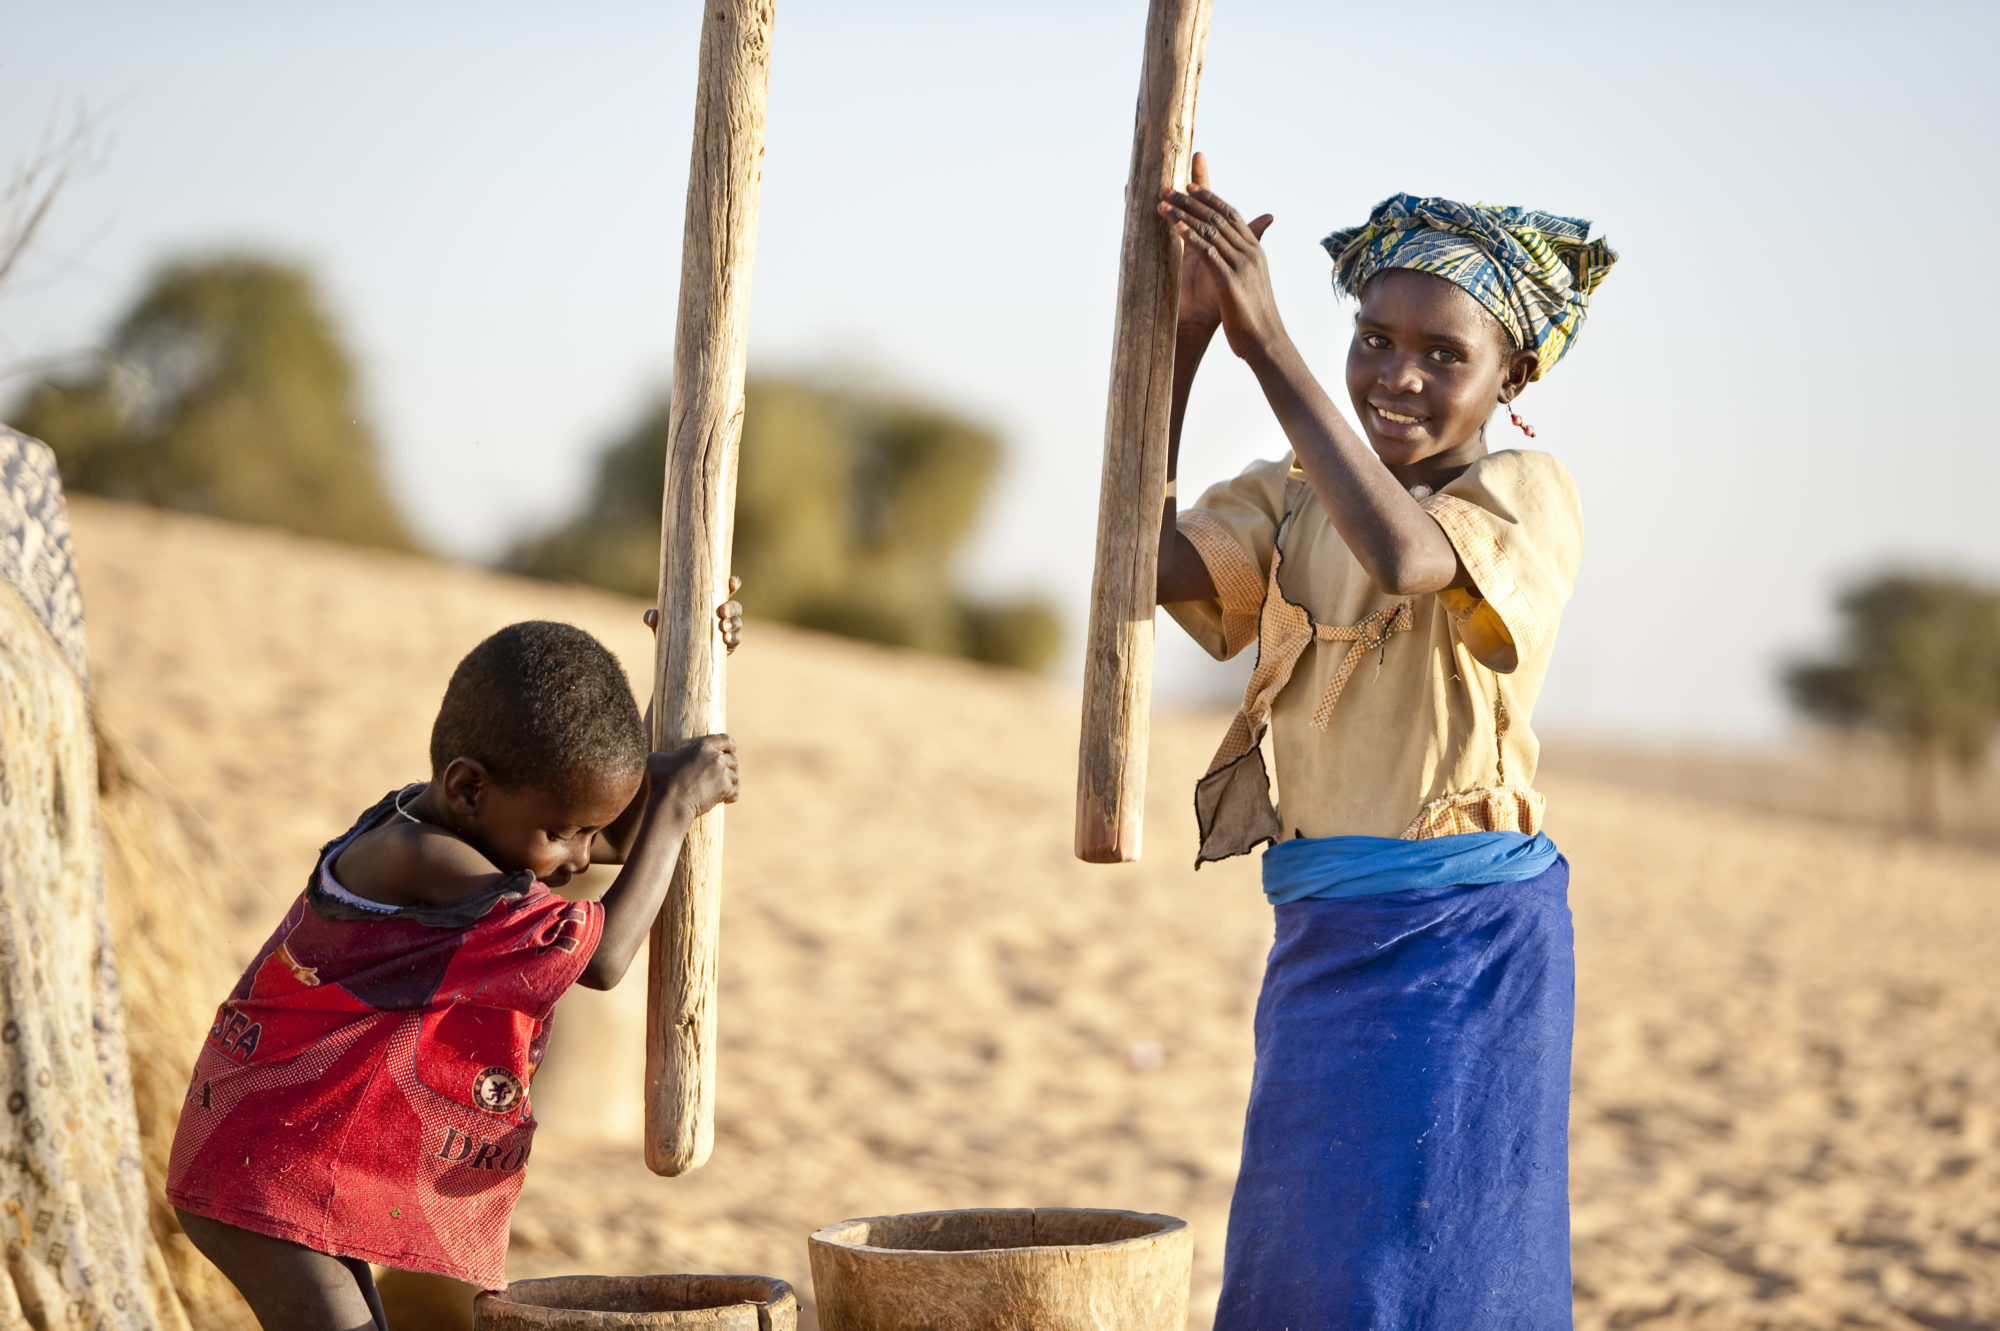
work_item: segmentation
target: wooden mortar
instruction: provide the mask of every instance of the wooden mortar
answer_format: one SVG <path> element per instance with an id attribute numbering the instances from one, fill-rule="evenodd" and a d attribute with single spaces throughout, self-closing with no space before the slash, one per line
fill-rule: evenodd
<path id="1" fill-rule="evenodd" d="M 482 1292 L 474 1302 L 474 1331 L 606 1331 L 610 1329 L 699 1328 L 703 1331 L 797 1331 L 797 1304 L 789 1284 L 767 1277 L 672 1274 L 628 1277 L 604 1276 L 566 1276 L 514 1282 L 502 1293 Z"/>
<path id="2" fill-rule="evenodd" d="M 853 1219 L 823 1228 L 810 1236 L 809 1251 L 821 1331 L 1185 1331 L 1192 1267 L 1192 1235 L 1185 1222 L 1170 1216 L 1117 1210 L 1046 1208 L 960 1210 Z"/>

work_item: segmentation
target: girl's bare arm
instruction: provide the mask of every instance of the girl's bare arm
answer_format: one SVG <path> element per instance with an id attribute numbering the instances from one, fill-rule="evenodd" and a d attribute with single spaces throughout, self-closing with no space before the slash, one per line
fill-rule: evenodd
<path id="1" fill-rule="evenodd" d="M 1156 585 L 1159 604 L 1213 599 L 1217 592 L 1207 567 L 1187 537 L 1178 530 L 1176 488 L 1178 456 L 1187 404 L 1198 366 L 1215 331 L 1215 325 L 1183 322 L 1177 328 L 1174 365 L 1167 471 L 1169 490 L 1162 515 Z"/>
<path id="2" fill-rule="evenodd" d="M 1197 179 L 1189 192 L 1168 191 L 1161 206 L 1186 243 L 1186 263 L 1214 278 L 1219 319 L 1231 347 L 1253 370 L 1307 477 L 1339 533 L 1377 585 L 1394 596 L 1439 591 L 1463 577 L 1457 554 L 1443 532 L 1339 413 L 1288 335 L 1277 308 L 1260 239 L 1264 227 L 1247 221 Z"/>
<path id="3" fill-rule="evenodd" d="M 1205 264 L 1183 262 L 1177 299 L 1177 326 L 1173 372 L 1167 474 L 1169 490 L 1162 517 L 1157 576 L 1157 599 L 1161 604 L 1214 598 L 1217 592 L 1208 569 L 1189 540 L 1178 531 L 1176 498 L 1179 449 L 1192 385 L 1205 352 L 1221 324 L 1223 294 L 1218 276 Z M 1209 178 L 1205 155 L 1196 152 L 1191 167 L 1193 182 L 1206 188 Z M 1267 215 L 1251 224 L 1259 236 L 1271 220 Z"/>

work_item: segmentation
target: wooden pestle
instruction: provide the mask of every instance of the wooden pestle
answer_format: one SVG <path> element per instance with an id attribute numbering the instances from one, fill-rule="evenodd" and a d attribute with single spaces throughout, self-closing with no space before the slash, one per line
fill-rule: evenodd
<path id="1" fill-rule="evenodd" d="M 716 610 L 727 598 L 745 374 L 747 320 L 760 193 L 773 0 L 704 0 L 692 155 L 685 216 L 663 512 L 653 743 L 657 749 L 725 729 L 725 671 Z M 646 1066 L 646 1162 L 656 1174 L 679 1175 L 702 1165 L 712 1151 L 716 1068 L 716 1019 L 723 810 L 718 806 L 689 830 L 668 895 L 651 933 Z"/>
<path id="2" fill-rule="evenodd" d="M 1193 119 L 1210 13 L 1210 0 L 1151 0 L 1127 191 L 1083 695 L 1074 853 L 1083 860 L 1108 864 L 1140 858 L 1150 705 L 1159 526 L 1163 509 L 1181 242 L 1156 209 L 1161 187 L 1185 183 L 1191 160 Z"/>

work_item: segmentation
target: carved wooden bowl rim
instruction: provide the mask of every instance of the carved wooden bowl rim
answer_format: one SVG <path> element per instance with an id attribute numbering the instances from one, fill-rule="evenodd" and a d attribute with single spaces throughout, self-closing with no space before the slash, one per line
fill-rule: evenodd
<path id="1" fill-rule="evenodd" d="M 810 1236 L 810 1243 L 861 1253 L 920 1254 L 927 1257 L 972 1260 L 995 1254 L 1061 1250 L 1078 1251 L 1109 1251 L 1155 1244 L 1187 1229 L 1187 1222 L 1176 1216 L 1111 1208 L 1065 1207 L 1039 1207 L 1031 1208 L 965 1208 L 852 1218 L 822 1227 Z M 966 1219 L 970 1225 L 985 1217 L 1025 1217 L 1033 1223 L 1044 1217 L 1059 1221 L 1085 1217 L 1116 1217 L 1146 1225 L 1143 1231 L 1120 1238 L 1075 1243 L 1053 1242 L 952 1248 L 891 1246 L 856 1241 L 856 1234 L 874 1237 L 875 1226 L 890 1228 L 935 1220 Z"/>
<path id="2" fill-rule="evenodd" d="M 663 1273 L 633 1276 L 570 1274 L 510 1282 L 506 1290 L 481 1292 L 478 1298 L 499 1310 L 534 1310 L 588 1312 L 650 1316 L 679 1312 L 724 1312 L 739 1309 L 754 1309 L 778 1304 L 794 1293 L 788 1282 L 772 1277 L 749 1275 L 714 1275 L 690 1273 Z M 698 1302 L 645 1310 L 592 1308 L 589 1303 L 567 1301 L 586 1291 L 634 1290 L 657 1286 L 661 1292 L 699 1289 Z"/>

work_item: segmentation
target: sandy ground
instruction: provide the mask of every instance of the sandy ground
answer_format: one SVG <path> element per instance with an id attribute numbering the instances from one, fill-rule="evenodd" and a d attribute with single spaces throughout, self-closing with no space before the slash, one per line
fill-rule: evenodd
<path id="1" fill-rule="evenodd" d="M 1193 871 L 1189 787 L 1220 734 L 1220 717 L 1164 717 L 1156 722 L 1146 860 L 1116 870 L 1082 865 L 1069 855 L 1076 708 L 1066 689 L 998 671 L 855 645 L 756 622 L 731 671 L 732 727 L 742 746 L 746 797 L 729 815 L 718 1140 L 712 1163 L 683 1181 L 653 1178 L 637 1154 L 643 979 L 566 999 L 535 1101 L 544 1126 L 513 1232 L 512 1274 L 742 1269 L 787 1277 L 810 1299 L 804 1235 L 844 1216 L 968 1205 L 1107 1205 L 1184 1215 L 1197 1231 L 1196 1326 L 1211 1314 L 1250 1064 L 1250 1016 L 1270 921 L 1248 861 Z M 2000 1328 L 2000 855 L 1593 779 L 1547 779 L 1553 831 L 1573 860 L 1580 974 L 1572 1149 L 1580 1327 Z M 565 618 L 600 634 L 643 679 L 649 644 L 633 601 L 80 499 L 73 512 L 100 698 L 112 724 L 156 763 L 238 860 L 233 947 L 246 957 L 301 885 L 316 849 L 385 789 L 422 775 L 432 709 L 456 658 L 483 634 L 515 618 Z"/>
<path id="2" fill-rule="evenodd" d="M 1923 829 L 1912 799 L 1913 774 L 1908 756 L 1882 736 L 1855 736 L 1810 732 L 1777 750 L 1730 750 L 1713 746 L 1660 747 L 1641 751 L 1561 736 L 1544 745 L 1544 771 L 1681 794 L 1693 794 L 1771 812 L 1801 816 L 1897 834 Z M 2000 851 L 2000 762 L 1967 771 L 1947 762 L 1935 767 L 1937 799 L 1928 836 Z"/>

